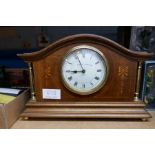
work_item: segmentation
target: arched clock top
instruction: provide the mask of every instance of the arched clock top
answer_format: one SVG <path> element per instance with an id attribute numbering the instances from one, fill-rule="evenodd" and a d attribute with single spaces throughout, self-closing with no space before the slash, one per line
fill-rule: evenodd
<path id="1" fill-rule="evenodd" d="M 125 57 L 132 59 L 136 61 L 144 60 L 149 58 L 153 56 L 154 55 L 153 53 L 143 52 L 138 52 L 130 50 L 126 48 L 111 40 L 104 37 L 92 34 L 76 34 L 78 35 L 74 35 L 66 37 L 65 37 L 53 43 L 45 48 L 35 52 L 31 53 L 18 54 L 18 56 L 25 60 L 25 61 L 30 62 L 42 59 L 46 57 L 54 52 L 59 49 L 66 46 L 73 44 L 79 43 L 83 44 L 90 43 L 97 44 L 106 47 L 111 50 L 119 54 L 124 56 Z"/>

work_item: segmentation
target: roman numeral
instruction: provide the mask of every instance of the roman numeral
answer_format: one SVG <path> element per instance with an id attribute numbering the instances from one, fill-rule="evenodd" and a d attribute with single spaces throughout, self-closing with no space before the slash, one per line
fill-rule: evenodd
<path id="1" fill-rule="evenodd" d="M 98 61 L 94 64 L 98 64 L 100 62 Z"/>
<path id="2" fill-rule="evenodd" d="M 86 53 L 82 52 L 81 53 L 83 57 L 84 58 L 85 58 L 85 54 Z"/>
<path id="3" fill-rule="evenodd" d="M 94 79 L 99 80 L 99 77 L 96 76 Z"/>
<path id="4" fill-rule="evenodd" d="M 77 54 L 74 55 L 75 59 L 79 59 L 78 58 Z"/>
<path id="5" fill-rule="evenodd" d="M 71 81 L 72 80 L 72 76 L 68 77 L 68 80 Z"/>
<path id="6" fill-rule="evenodd" d="M 75 81 L 74 86 L 77 86 L 78 82 L 76 82 Z"/>
<path id="7" fill-rule="evenodd" d="M 73 64 L 67 60 L 67 59 L 65 61 L 69 64 Z"/>
<path id="8" fill-rule="evenodd" d="M 93 87 L 94 84 L 91 82 L 90 83 Z"/>
<path id="9" fill-rule="evenodd" d="M 98 68 L 97 72 L 101 72 L 103 70 L 99 69 Z"/>
<path id="10" fill-rule="evenodd" d="M 83 84 L 83 88 L 85 88 L 85 84 Z"/>

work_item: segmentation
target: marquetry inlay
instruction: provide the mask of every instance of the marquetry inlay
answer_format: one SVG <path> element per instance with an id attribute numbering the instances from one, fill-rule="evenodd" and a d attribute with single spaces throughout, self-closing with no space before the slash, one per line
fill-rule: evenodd
<path id="1" fill-rule="evenodd" d="M 122 79 L 123 78 L 128 76 L 128 66 L 119 66 L 118 71 L 118 77 L 119 75 Z"/>
<path id="2" fill-rule="evenodd" d="M 51 67 L 49 66 L 48 65 L 45 71 L 45 78 L 50 78 L 52 76 Z"/>

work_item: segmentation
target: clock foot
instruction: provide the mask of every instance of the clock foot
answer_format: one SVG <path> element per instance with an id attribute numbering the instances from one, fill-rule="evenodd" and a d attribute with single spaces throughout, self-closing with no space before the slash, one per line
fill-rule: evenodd
<path id="1" fill-rule="evenodd" d="M 23 117 L 24 120 L 28 120 L 30 118 L 28 117 Z"/>
<path id="2" fill-rule="evenodd" d="M 142 118 L 143 123 L 144 122 L 148 121 L 148 119 L 146 118 Z"/>

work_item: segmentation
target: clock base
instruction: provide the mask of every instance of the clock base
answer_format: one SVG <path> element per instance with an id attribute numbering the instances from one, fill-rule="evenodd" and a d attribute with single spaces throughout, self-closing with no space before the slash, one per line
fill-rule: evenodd
<path id="1" fill-rule="evenodd" d="M 134 102 L 73 102 L 34 102 L 30 101 L 26 104 L 26 108 L 25 110 L 21 115 L 22 118 L 114 118 L 133 119 L 137 119 L 146 120 L 152 116 L 144 109 L 145 105 L 142 101 Z"/>

